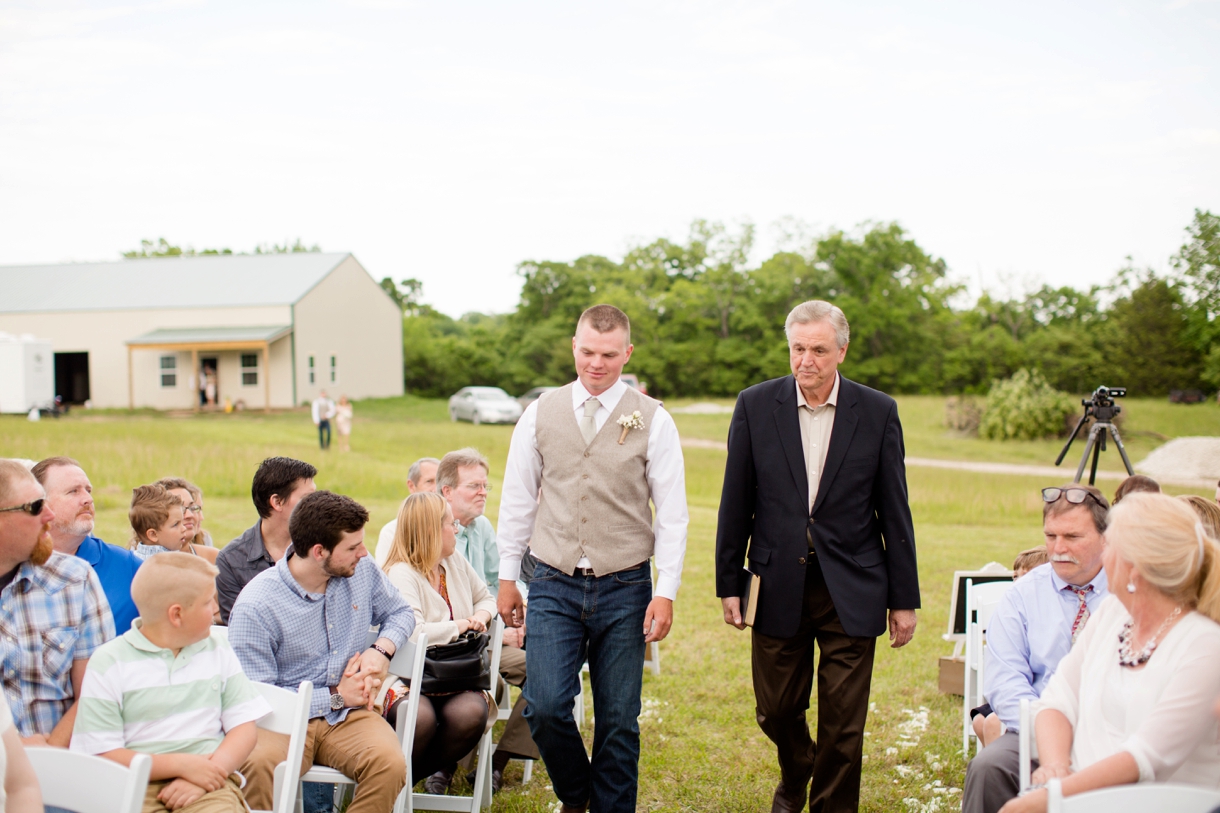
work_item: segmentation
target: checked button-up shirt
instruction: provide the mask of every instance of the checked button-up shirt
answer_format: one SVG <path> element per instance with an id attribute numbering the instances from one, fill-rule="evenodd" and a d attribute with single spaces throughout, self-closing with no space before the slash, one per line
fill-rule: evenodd
<path id="1" fill-rule="evenodd" d="M 20 565 L 12 582 L 0 592 L 0 663 L 5 697 L 20 735 L 49 734 L 75 700 L 70 674 L 75 660 L 86 660 L 105 642 L 115 637 L 114 621 L 98 576 L 86 562 L 76 557 L 55 552 L 44 565 L 37 566 L 27 562 Z"/>
<path id="2" fill-rule="evenodd" d="M 259 574 L 240 592 L 229 618 L 229 641 L 249 679 L 295 690 L 302 680 L 311 680 L 314 687 L 309 717 L 325 717 L 330 726 L 344 721 L 350 709 L 330 710 L 330 687 L 339 684 L 348 661 L 353 655 L 364 651 L 371 625 L 380 625 L 379 635 L 400 648 L 409 638 L 415 626 L 414 611 L 370 557 L 361 558 L 352 577 L 329 579 L 325 593 L 309 593 L 300 586 L 288 568 L 291 550 L 273 567 Z"/>

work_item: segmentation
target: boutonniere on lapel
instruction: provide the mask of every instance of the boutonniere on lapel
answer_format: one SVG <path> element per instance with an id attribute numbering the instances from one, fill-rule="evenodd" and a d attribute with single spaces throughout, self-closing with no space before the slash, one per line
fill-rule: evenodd
<path id="1" fill-rule="evenodd" d="M 623 445 L 627 436 L 629 431 L 633 429 L 644 429 L 645 425 L 642 419 L 641 413 L 637 410 L 630 415 L 621 415 L 616 421 L 622 428 L 618 444 Z"/>

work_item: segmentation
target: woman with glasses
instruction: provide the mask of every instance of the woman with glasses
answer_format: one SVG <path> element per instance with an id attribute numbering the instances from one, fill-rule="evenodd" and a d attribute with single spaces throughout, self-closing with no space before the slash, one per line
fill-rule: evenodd
<path id="1" fill-rule="evenodd" d="M 395 537 L 384 570 L 415 612 L 416 623 L 412 641 L 427 633 L 429 645 L 449 643 L 468 630 L 485 633 L 496 610 L 495 601 L 480 577 L 464 557 L 455 553 L 457 525 L 447 501 L 436 493 L 419 492 L 408 496 L 400 509 Z M 425 788 L 428 793 L 446 794 L 458 760 L 474 748 L 487 726 L 494 706 L 489 694 L 480 690 L 420 696 L 412 760 L 413 776 L 426 776 Z M 397 718 L 397 705 L 405 700 L 408 689 L 401 680 L 391 679 L 383 690 L 381 698 L 385 715 L 392 724 Z"/>
<path id="2" fill-rule="evenodd" d="M 1112 593 L 1096 612 L 1032 709 L 1040 763 L 1031 792 L 1006 804 L 1001 813 L 1047 810 L 1046 782 L 1059 779 L 1065 796 L 1106 787 L 1148 781 L 1183 783 L 1215 789 L 1220 786 L 1220 760 L 1215 756 L 1220 727 L 1210 711 L 1220 691 L 1220 545 L 1187 504 L 1168 495 L 1137 492 L 1129 494 L 1110 511 L 1102 560 Z"/>
<path id="3" fill-rule="evenodd" d="M 166 477 L 156 482 L 165 488 L 183 504 L 183 523 L 190 538 L 190 550 L 214 565 L 220 550 L 212 547 L 210 538 L 202 528 L 203 513 L 202 506 L 202 491 L 192 483 L 182 478 Z"/>

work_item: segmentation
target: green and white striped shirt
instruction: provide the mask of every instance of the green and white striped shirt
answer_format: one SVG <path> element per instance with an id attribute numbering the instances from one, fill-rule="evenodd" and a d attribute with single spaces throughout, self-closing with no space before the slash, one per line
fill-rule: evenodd
<path id="1" fill-rule="evenodd" d="M 258 720 L 272 710 L 245 674 L 226 640 L 215 635 L 183 648 L 175 658 L 173 651 L 155 645 L 142 634 L 139 618 L 131 630 L 101 646 L 88 661 L 70 748 L 75 751 L 98 755 L 121 747 L 147 754 L 187 753 L 207 756 L 214 752 L 228 731 L 244 723 Z"/>

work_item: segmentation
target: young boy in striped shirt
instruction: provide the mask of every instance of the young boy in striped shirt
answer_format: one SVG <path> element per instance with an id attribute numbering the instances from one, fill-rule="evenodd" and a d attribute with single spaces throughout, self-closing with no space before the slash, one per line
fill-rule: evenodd
<path id="1" fill-rule="evenodd" d="M 153 762 L 143 813 L 162 813 L 169 810 L 187 813 L 235 813 L 246 809 L 241 787 L 245 780 L 238 771 L 257 742 L 256 721 L 272 710 L 244 673 L 225 639 L 211 635 L 212 618 L 217 609 L 214 581 L 217 570 L 200 557 L 171 551 L 149 558 L 136 574 L 130 591 L 140 615 L 129 631 L 98 648 L 87 664 L 70 750 L 99 755 L 127 766 L 136 753 L 151 754 Z"/>

